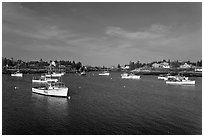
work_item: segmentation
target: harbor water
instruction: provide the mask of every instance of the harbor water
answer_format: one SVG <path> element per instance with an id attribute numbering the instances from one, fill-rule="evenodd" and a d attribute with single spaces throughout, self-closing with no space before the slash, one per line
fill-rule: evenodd
<path id="1" fill-rule="evenodd" d="M 90 72 L 85 76 L 80 76 L 77 74 L 65 74 L 62 78 L 62 80 L 69 89 L 71 99 L 45 96 L 32 93 L 31 89 L 32 87 L 32 77 L 38 75 L 25 74 L 23 78 L 12 77 L 8 75 L 2 75 L 2 134 L 5 135 L 85 135 L 167 135 L 171 134 L 176 135 L 198 135 L 202 134 L 202 77 L 195 77 L 189 78 L 196 80 L 196 85 L 188 86 L 166 85 L 163 80 L 158 80 L 156 76 L 144 76 L 142 75 L 140 80 L 135 80 L 121 79 L 120 73 L 110 73 L 110 76 L 99 76 L 97 72 Z"/>

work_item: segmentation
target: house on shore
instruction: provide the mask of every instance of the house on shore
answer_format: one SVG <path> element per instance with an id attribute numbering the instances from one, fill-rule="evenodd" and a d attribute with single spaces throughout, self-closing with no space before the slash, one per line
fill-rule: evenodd
<path id="1" fill-rule="evenodd" d="M 129 70 L 130 68 L 130 66 L 129 65 L 128 65 L 121 66 L 121 69 L 124 70 Z"/>
<path id="2" fill-rule="evenodd" d="M 170 68 L 170 67 L 169 63 L 165 62 L 161 62 L 163 63 L 156 63 L 152 64 L 152 67 L 155 68 Z"/>
<path id="3" fill-rule="evenodd" d="M 185 63 L 182 65 L 180 65 L 180 68 L 185 69 L 192 68 L 192 65 L 190 64 Z"/>

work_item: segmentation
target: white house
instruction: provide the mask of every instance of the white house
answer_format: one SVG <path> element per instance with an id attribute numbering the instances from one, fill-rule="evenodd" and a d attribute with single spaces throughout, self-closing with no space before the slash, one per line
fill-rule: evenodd
<path id="1" fill-rule="evenodd" d="M 163 63 L 156 63 L 152 64 L 152 67 L 155 68 L 170 68 L 170 67 L 169 63 L 165 62 L 161 62 Z"/>
<path id="2" fill-rule="evenodd" d="M 125 66 L 120 67 L 125 70 L 126 68 L 126 70 L 131 68 L 130 67 L 129 65 L 125 65 Z"/>
<path id="3" fill-rule="evenodd" d="M 156 63 L 152 64 L 152 67 L 155 68 L 160 68 L 162 66 L 160 64 Z"/>
<path id="4" fill-rule="evenodd" d="M 170 67 L 169 63 L 165 62 L 161 63 L 160 64 L 162 68 L 170 68 Z"/>
<path id="5" fill-rule="evenodd" d="M 180 65 L 180 68 L 191 68 L 192 66 L 186 63 L 182 65 Z"/>

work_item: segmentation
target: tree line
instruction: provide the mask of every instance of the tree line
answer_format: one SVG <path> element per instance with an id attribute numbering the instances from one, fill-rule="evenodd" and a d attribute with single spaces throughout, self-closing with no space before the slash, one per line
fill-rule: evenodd
<path id="1" fill-rule="evenodd" d="M 202 67 L 202 60 L 196 61 L 197 62 L 185 61 L 180 61 L 176 60 L 172 61 L 170 59 L 168 60 L 164 60 L 166 59 L 159 61 L 155 61 L 148 63 L 142 63 L 139 61 L 133 62 L 135 61 L 130 61 L 129 64 L 130 70 L 137 69 L 135 68 L 140 68 L 145 66 L 150 67 L 155 63 L 159 63 L 157 64 L 165 62 L 169 64 L 172 68 L 176 68 L 185 63 L 186 63 L 193 66 Z M 120 67 L 120 64 L 118 64 L 118 67 Z"/>
<path id="2" fill-rule="evenodd" d="M 49 62 L 45 61 L 44 62 L 41 58 L 39 61 L 30 61 L 26 62 L 22 60 L 18 59 L 19 60 L 15 60 L 14 58 L 9 59 L 4 57 L 2 57 L 2 67 L 23 69 L 45 69 L 52 63 L 51 59 Z M 81 62 L 69 61 L 70 60 L 66 61 L 62 60 L 59 61 L 55 60 L 56 68 L 66 68 L 78 70 L 83 67 Z"/>
<path id="3" fill-rule="evenodd" d="M 38 61 L 30 61 L 26 62 L 20 59 L 16 60 L 13 58 L 9 59 L 4 57 L 2 57 L 2 67 L 5 68 L 31 69 L 47 69 L 52 62 L 51 60 L 47 62 L 48 61 L 44 61 L 41 59 Z M 202 60 L 196 61 L 198 62 L 184 61 L 180 61 L 176 60 L 172 61 L 170 59 L 168 60 L 155 61 L 147 63 L 143 63 L 139 61 L 133 62 L 135 61 L 130 61 L 128 65 L 129 65 L 131 71 L 132 70 L 137 68 L 146 67 L 152 67 L 152 64 L 157 63 L 167 62 L 172 68 L 176 68 L 185 63 L 187 63 L 187 64 L 199 67 L 202 67 Z M 79 71 L 77 70 L 82 70 L 85 68 L 82 64 L 81 62 L 78 62 L 66 60 L 58 60 L 60 61 L 55 60 L 56 68 L 60 68 L 68 70 L 74 70 Z M 121 65 L 119 63 L 117 67 L 119 70 L 121 67 Z"/>

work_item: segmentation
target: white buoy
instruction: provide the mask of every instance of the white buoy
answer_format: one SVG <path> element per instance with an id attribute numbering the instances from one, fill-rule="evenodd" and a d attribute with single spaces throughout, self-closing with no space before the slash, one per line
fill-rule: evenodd
<path id="1" fill-rule="evenodd" d="M 125 88 L 127 86 L 122 86 Z"/>
<path id="2" fill-rule="evenodd" d="M 112 78 L 111 77 L 111 79 L 112 79 Z"/>
<path id="3" fill-rule="evenodd" d="M 14 87 L 14 89 L 17 89 L 19 87 Z"/>
<path id="4" fill-rule="evenodd" d="M 69 95 L 68 97 L 69 101 L 71 98 Z"/>

